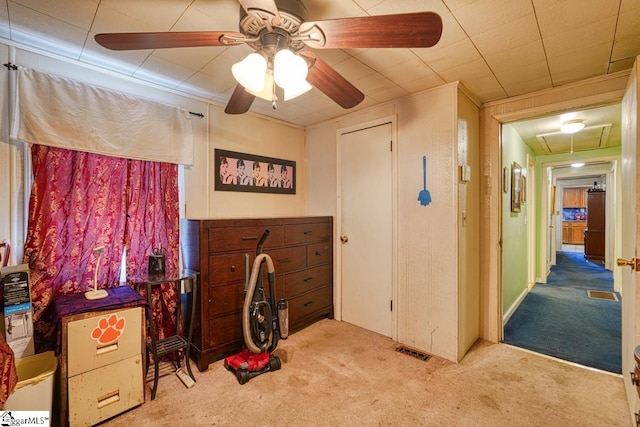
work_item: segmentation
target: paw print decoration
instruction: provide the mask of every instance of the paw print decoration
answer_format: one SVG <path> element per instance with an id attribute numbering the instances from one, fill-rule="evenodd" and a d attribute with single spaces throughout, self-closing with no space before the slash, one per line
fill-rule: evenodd
<path id="1" fill-rule="evenodd" d="M 124 317 L 120 317 L 115 313 L 108 316 L 102 317 L 98 320 L 96 327 L 91 331 L 91 338 L 98 342 L 99 344 L 104 345 L 111 344 L 117 340 L 125 330 L 126 320 Z"/>

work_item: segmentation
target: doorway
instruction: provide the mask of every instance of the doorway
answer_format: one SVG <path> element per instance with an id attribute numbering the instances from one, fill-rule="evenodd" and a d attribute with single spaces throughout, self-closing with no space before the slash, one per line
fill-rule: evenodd
<path id="1" fill-rule="evenodd" d="M 528 126 L 540 126 L 544 119 L 561 123 L 558 116 L 537 118 L 517 123 L 503 125 L 502 145 L 503 166 L 520 161 L 528 165 L 537 164 L 540 177 L 529 190 L 529 200 L 536 200 L 540 205 L 537 209 L 522 203 L 523 214 L 503 207 L 502 230 L 503 241 L 502 256 L 503 342 L 523 344 L 522 335 L 513 328 L 535 331 L 532 335 L 539 336 L 536 342 L 524 340 L 523 347 L 545 354 L 580 363 L 570 358 L 562 357 L 564 344 L 569 352 L 573 345 L 567 340 L 587 341 L 595 336 L 578 324 L 578 332 L 561 339 L 556 337 L 569 322 L 562 322 L 562 314 L 545 312 L 538 306 L 544 298 L 558 298 L 542 291 L 563 292 L 563 296 L 570 295 L 572 299 L 557 305 L 545 304 L 543 310 L 567 308 L 566 317 L 576 313 L 581 304 L 593 304 L 587 297 L 587 290 L 581 288 L 584 283 L 570 284 L 574 276 L 563 274 L 563 269 L 584 268 L 584 274 L 601 274 L 606 277 L 602 286 L 613 292 L 613 273 L 601 267 L 598 271 L 589 269 L 583 253 L 584 241 L 576 241 L 569 247 L 563 236 L 563 225 L 583 216 L 583 207 L 575 206 L 563 210 L 563 190 L 567 188 L 590 187 L 595 180 L 612 184 L 613 202 L 608 204 L 611 212 L 608 266 L 613 255 L 615 228 L 615 167 L 619 154 L 620 137 L 619 133 L 620 113 L 619 105 L 574 112 L 570 114 L 591 116 L 615 113 L 618 131 L 606 122 L 606 133 L 601 131 L 605 126 L 597 126 L 601 134 L 598 144 L 605 148 L 600 150 L 589 148 L 588 141 L 571 137 L 565 144 L 569 150 L 562 147 L 558 132 L 545 132 L 537 130 L 533 140 L 537 146 L 527 142 L 527 136 L 519 133 Z M 614 330 L 617 330 L 615 364 L 598 364 L 615 369 L 604 369 L 611 372 L 620 370 L 620 326 L 621 320 L 620 301 L 602 304 L 604 310 L 612 309 Z M 543 326 L 542 316 L 558 316 L 554 326 Z M 580 360 L 591 360 L 597 357 L 595 348 L 592 359 L 588 354 Z M 565 213 L 574 215 L 570 221 L 562 221 Z M 534 283 L 531 283 L 531 265 L 535 266 Z M 526 245 L 518 244 L 526 233 Z M 530 233 L 532 225 L 538 230 L 534 235 Z M 583 163 L 582 167 L 573 167 L 572 163 Z M 509 195 L 505 194 L 503 205 L 507 204 Z M 586 366 L 597 367 L 586 362 Z"/>
<path id="2" fill-rule="evenodd" d="M 339 131 L 339 182 L 340 236 L 339 250 L 341 262 L 341 316 L 342 320 L 392 338 L 393 326 L 392 306 L 393 284 L 393 231 L 393 154 L 391 148 L 394 132 L 393 121 L 382 121 Z"/>

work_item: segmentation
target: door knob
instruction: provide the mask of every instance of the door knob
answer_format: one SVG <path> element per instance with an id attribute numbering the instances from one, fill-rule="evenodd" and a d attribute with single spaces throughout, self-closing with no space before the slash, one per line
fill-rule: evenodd
<path id="1" fill-rule="evenodd" d="M 348 241 L 348 236 L 344 235 L 340 237 L 340 239 L 342 242 L 343 243 L 347 243 Z"/>
<path id="2" fill-rule="evenodd" d="M 632 270 L 635 270 L 637 261 L 635 258 L 628 260 L 622 258 L 618 258 L 617 261 L 617 265 L 620 266 L 630 266 Z"/>

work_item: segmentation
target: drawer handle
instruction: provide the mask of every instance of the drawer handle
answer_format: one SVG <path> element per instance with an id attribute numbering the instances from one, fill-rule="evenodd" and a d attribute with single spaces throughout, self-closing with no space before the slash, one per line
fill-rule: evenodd
<path id="1" fill-rule="evenodd" d="M 313 304 L 313 301 L 309 301 L 304 304 L 305 307 L 310 305 Z"/>
<path id="2" fill-rule="evenodd" d="M 117 342 L 112 344 L 104 346 L 97 347 L 96 351 L 96 355 L 98 356 L 118 350 L 118 344 Z"/>
<path id="3" fill-rule="evenodd" d="M 320 256 L 323 254 L 319 251 L 316 251 L 315 254 L 316 256 Z"/>
<path id="4" fill-rule="evenodd" d="M 313 277 L 309 277 L 302 280 L 305 282 L 309 282 L 313 280 Z"/>
<path id="5" fill-rule="evenodd" d="M 235 272 L 236 271 L 236 267 L 237 266 L 233 265 L 230 267 L 230 271 L 232 272 Z"/>
<path id="6" fill-rule="evenodd" d="M 254 236 L 244 236 L 240 239 L 244 241 L 250 241 L 257 240 L 258 238 Z"/>
<path id="7" fill-rule="evenodd" d="M 114 391 L 103 396 L 98 398 L 98 408 L 100 409 L 106 406 L 120 401 L 120 397 L 119 390 Z"/>
<path id="8" fill-rule="evenodd" d="M 313 231 L 311 230 L 307 230 L 309 231 L 304 231 L 303 234 L 308 235 L 313 234 Z"/>
<path id="9" fill-rule="evenodd" d="M 286 263 L 290 262 L 290 258 L 286 257 L 288 258 L 284 258 L 278 259 L 276 260 L 281 263 Z"/>

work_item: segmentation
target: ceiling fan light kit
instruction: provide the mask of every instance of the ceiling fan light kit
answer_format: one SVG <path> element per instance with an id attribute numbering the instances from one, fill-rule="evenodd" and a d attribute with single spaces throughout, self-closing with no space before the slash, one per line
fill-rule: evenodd
<path id="1" fill-rule="evenodd" d="M 197 46 L 214 46 L 229 47 L 244 43 L 257 50 L 230 68 L 237 83 L 224 111 L 229 114 L 240 114 L 248 111 L 256 96 L 271 101 L 275 109 L 276 95 L 276 85 L 283 89 L 285 101 L 301 95 L 314 87 L 345 109 L 353 108 L 364 100 L 364 94 L 312 51 L 302 50 L 306 47 L 317 49 L 378 48 L 400 48 L 431 47 L 439 42 L 442 32 L 442 21 L 440 16 L 433 12 L 423 12 L 308 21 L 308 11 L 302 0 L 238 0 L 240 7 L 239 31 L 215 31 L 96 34 L 95 41 L 105 48 L 117 50 L 155 49 Z"/>
<path id="2" fill-rule="evenodd" d="M 253 52 L 241 61 L 232 65 L 232 73 L 237 82 L 241 84 L 247 90 L 255 92 L 260 92 L 263 90 L 265 82 L 265 74 L 267 71 L 267 60 L 259 53 Z"/>

